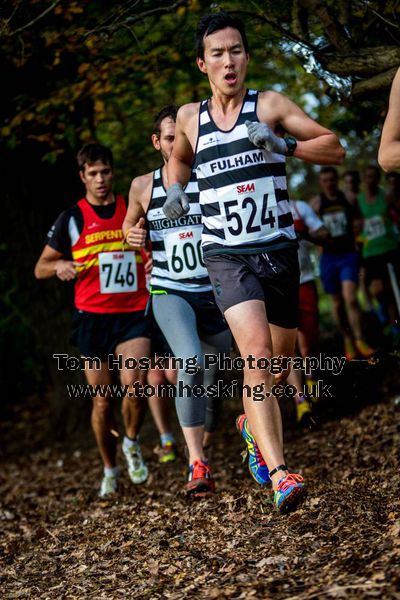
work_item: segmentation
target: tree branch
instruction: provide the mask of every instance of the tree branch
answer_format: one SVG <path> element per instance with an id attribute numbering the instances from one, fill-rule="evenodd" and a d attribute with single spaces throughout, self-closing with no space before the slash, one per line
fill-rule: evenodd
<path id="1" fill-rule="evenodd" d="M 387 71 L 369 79 L 363 81 L 355 82 L 353 86 L 352 93 L 352 98 L 359 98 L 367 95 L 372 92 L 381 91 L 382 89 L 389 88 L 396 73 L 399 66 L 397 66 Z"/>
<path id="2" fill-rule="evenodd" d="M 142 12 L 134 16 L 130 16 L 125 19 L 121 19 L 120 17 L 115 18 L 112 24 L 108 25 L 101 26 L 92 30 L 87 32 L 86 35 L 87 36 L 91 35 L 100 31 L 109 30 L 114 30 L 120 25 L 130 26 L 139 21 L 141 21 L 148 17 L 153 16 L 159 14 L 166 14 L 175 10 L 183 6 L 188 6 L 188 0 L 181 0 L 169 6 L 156 8 Z"/>
<path id="3" fill-rule="evenodd" d="M 349 47 L 350 43 L 349 38 L 344 28 L 330 9 L 330 7 L 320 0 L 300 0 L 301 5 L 308 10 L 309 14 L 316 15 L 320 20 L 326 34 L 330 42 L 337 48 Z"/>
<path id="4" fill-rule="evenodd" d="M 298 36 L 298 35 L 283 27 L 278 23 L 267 17 L 262 13 L 257 13 L 249 11 L 241 10 L 230 10 L 229 13 L 232 14 L 240 15 L 258 19 L 263 22 L 271 26 L 275 30 L 282 34 L 285 38 L 292 41 L 303 45 L 311 49 L 315 52 L 317 49 L 314 45 Z"/>
<path id="5" fill-rule="evenodd" d="M 400 64 L 400 47 L 396 46 L 384 46 L 380 47 L 370 47 L 344 53 L 326 53 L 320 52 L 318 56 L 323 66 L 328 70 L 342 76 L 354 75 L 365 76 L 375 76 L 390 68 Z"/>
<path id="6" fill-rule="evenodd" d="M 35 24 L 50 12 L 59 4 L 60 0 L 56 0 L 39 15 L 24 25 L 13 31 L 10 31 L 7 35 L 10 37 L 18 34 Z"/>

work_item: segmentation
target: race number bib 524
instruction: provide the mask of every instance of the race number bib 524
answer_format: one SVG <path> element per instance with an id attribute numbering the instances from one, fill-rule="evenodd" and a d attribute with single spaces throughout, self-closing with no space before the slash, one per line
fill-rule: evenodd
<path id="1" fill-rule="evenodd" d="M 224 232 L 226 242 L 230 245 L 239 244 L 267 239 L 279 230 L 276 197 L 272 177 L 264 177 L 238 185 L 233 184 L 217 190 L 219 204 L 221 215 L 220 219 Z"/>
<path id="2" fill-rule="evenodd" d="M 368 241 L 369 241 L 385 236 L 386 232 L 385 224 L 383 219 L 381 215 L 376 215 L 376 216 L 365 219 L 364 224 L 364 234 Z"/>
<path id="3" fill-rule="evenodd" d="M 207 272 L 203 260 L 201 246 L 201 236 L 202 226 L 193 226 L 182 227 L 175 231 L 168 231 L 165 236 L 165 248 L 169 271 L 171 278 L 177 280 L 189 278 L 207 277 Z"/>
<path id="4" fill-rule="evenodd" d="M 137 271 L 135 252 L 127 251 L 129 252 L 105 252 L 99 254 L 99 265 L 100 287 L 100 292 L 104 294 L 107 293 L 115 293 L 134 292 L 138 290 Z"/>

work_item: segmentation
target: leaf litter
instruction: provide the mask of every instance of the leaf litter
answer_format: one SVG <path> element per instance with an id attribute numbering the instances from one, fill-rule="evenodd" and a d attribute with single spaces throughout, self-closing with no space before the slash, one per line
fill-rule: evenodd
<path id="1" fill-rule="evenodd" d="M 159 465 L 152 449 L 157 439 L 150 424 L 142 434 L 143 448 L 152 476 L 145 485 L 134 487 L 123 473 L 123 492 L 116 499 L 104 501 L 96 497 L 101 474 L 100 462 L 95 448 L 69 452 L 58 446 L 33 449 L 28 453 L 11 452 L 3 463 L 0 485 L 0 586 L 2 599 L 111 599 L 126 598 L 179 600 L 186 598 L 304 600 L 315 598 L 387 598 L 400 599 L 400 496 L 399 473 L 400 440 L 397 405 L 386 394 L 380 403 L 365 405 L 358 413 L 329 420 L 321 417 L 319 427 L 309 431 L 295 431 L 289 410 L 286 448 L 287 462 L 303 474 L 309 490 L 308 498 L 297 512 L 283 517 L 273 509 L 269 490 L 254 483 L 241 461 L 241 443 L 233 422 L 240 409 L 240 400 L 226 402 L 223 428 L 216 437 L 212 462 L 217 488 L 215 497 L 197 502 L 187 502 L 181 491 L 185 475 L 184 452 L 174 465 Z"/>

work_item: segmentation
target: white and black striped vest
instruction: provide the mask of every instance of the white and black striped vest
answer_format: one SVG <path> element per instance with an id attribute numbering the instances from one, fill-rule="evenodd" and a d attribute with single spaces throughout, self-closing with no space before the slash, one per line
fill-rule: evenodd
<path id="1" fill-rule="evenodd" d="M 190 201 L 190 212 L 176 220 L 170 220 L 164 215 L 162 208 L 166 199 L 166 191 L 163 184 L 161 169 L 157 169 L 153 175 L 153 185 L 149 207 L 147 213 L 147 218 L 149 229 L 149 234 L 152 245 L 153 265 L 150 283 L 152 289 L 166 288 L 174 290 L 204 292 L 212 289 L 208 275 L 203 261 L 201 245 L 201 234 L 202 230 L 198 188 L 194 172 L 185 189 Z"/>
<path id="2" fill-rule="evenodd" d="M 203 101 L 200 106 L 199 117 L 199 130 L 194 163 L 200 194 L 200 204 L 203 217 L 202 247 L 205 256 L 222 253 L 260 253 L 274 247 L 282 247 L 296 243 L 296 236 L 293 225 L 293 220 L 289 204 L 284 156 L 254 147 L 248 138 L 245 120 L 258 121 L 256 112 L 258 92 L 254 90 L 248 90 L 244 99 L 241 111 L 234 127 L 229 131 L 221 131 L 211 118 L 208 108 L 208 100 Z"/>

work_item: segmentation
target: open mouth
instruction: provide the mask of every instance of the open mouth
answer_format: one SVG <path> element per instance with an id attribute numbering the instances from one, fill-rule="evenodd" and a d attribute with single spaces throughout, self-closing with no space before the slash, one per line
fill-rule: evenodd
<path id="1" fill-rule="evenodd" d="M 230 72 L 225 75 L 225 80 L 226 80 L 228 84 L 232 85 L 236 83 L 237 79 L 237 77 L 235 73 L 234 72 Z"/>

